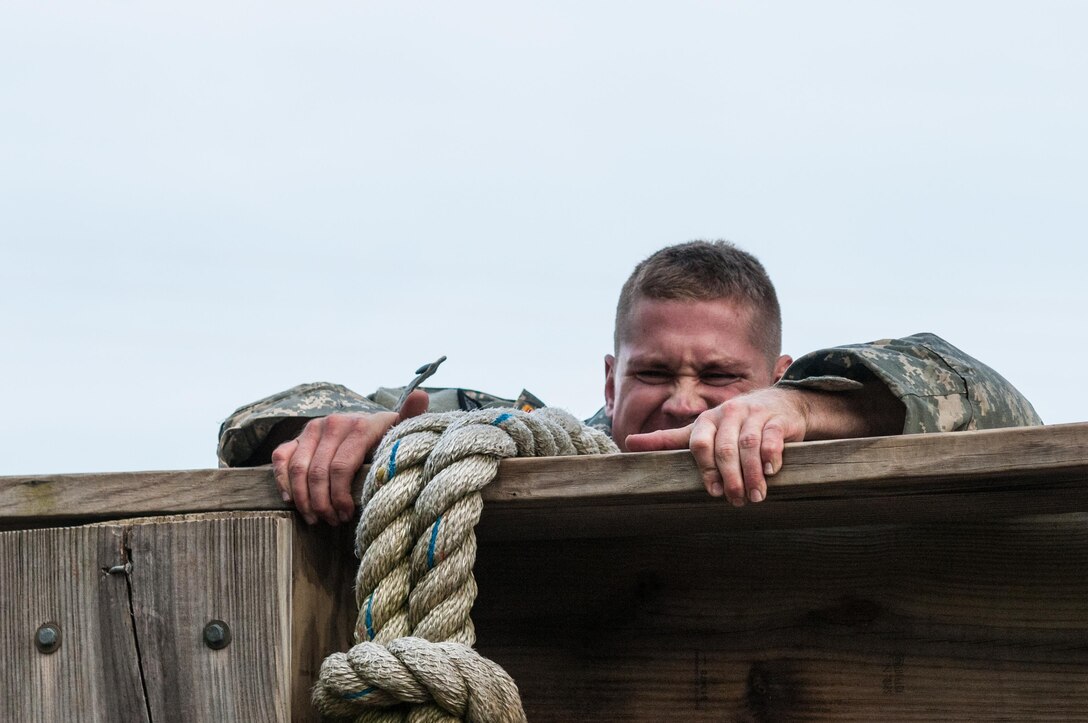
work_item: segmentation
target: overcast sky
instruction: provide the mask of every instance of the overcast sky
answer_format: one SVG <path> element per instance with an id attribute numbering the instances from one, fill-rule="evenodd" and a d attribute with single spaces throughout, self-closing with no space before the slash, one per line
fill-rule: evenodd
<path id="1" fill-rule="evenodd" d="M 362 392 L 408 382 L 417 366 L 444 353 L 450 359 L 430 383 L 516 395 L 524 386 L 548 403 L 587 417 L 599 407 L 616 294 L 633 265 L 660 246 L 694 238 L 727 238 L 759 256 L 777 283 L 783 306 L 785 351 L 796 355 L 826 346 L 932 330 L 992 365 L 1025 392 L 1048 424 L 1088 420 L 1083 374 L 1088 170 L 1088 3 L 1074 2 L 456 2 L 7 2 L 0 7 L 0 369 L 3 378 L 0 475 L 213 467 L 218 424 L 237 406 L 303 381 L 334 380 Z"/>

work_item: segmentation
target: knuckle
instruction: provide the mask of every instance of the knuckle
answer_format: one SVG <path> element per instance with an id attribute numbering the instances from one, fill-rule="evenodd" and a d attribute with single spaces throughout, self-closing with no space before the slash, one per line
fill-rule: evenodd
<path id="1" fill-rule="evenodd" d="M 327 480 L 329 476 L 329 471 L 324 465 L 316 464 L 310 465 L 310 467 L 306 476 L 307 482 L 312 486 L 321 484 Z"/>
<path id="2" fill-rule="evenodd" d="M 704 455 L 708 454 L 712 451 L 713 445 L 712 439 L 702 436 L 697 437 L 693 435 L 690 440 L 689 445 L 690 450 L 697 455 Z"/>
<path id="3" fill-rule="evenodd" d="M 303 460 L 293 460 L 287 467 L 289 476 L 293 479 L 306 477 L 308 473 L 308 466 Z"/>
<path id="4" fill-rule="evenodd" d="M 739 447 L 742 449 L 750 449 L 759 448 L 761 441 L 761 435 L 754 433 L 746 433 L 741 435 L 738 441 Z"/>
<path id="5" fill-rule="evenodd" d="M 348 427 L 351 425 L 351 420 L 347 415 L 340 413 L 336 413 L 325 418 L 325 428 L 330 431 L 338 431 Z"/>
<path id="6" fill-rule="evenodd" d="M 719 412 L 724 416 L 734 415 L 750 407 L 750 402 L 743 396 L 741 397 L 735 397 L 725 401 L 718 408 Z"/>
<path id="7" fill-rule="evenodd" d="M 337 478 L 354 475 L 356 471 L 356 466 L 348 461 L 344 460 L 334 460 L 329 467 L 329 472 L 332 477 Z"/>
<path id="8" fill-rule="evenodd" d="M 724 443 L 715 447 L 715 457 L 720 460 L 731 462 L 735 460 L 739 457 L 739 451 L 737 445 L 730 443 Z"/>

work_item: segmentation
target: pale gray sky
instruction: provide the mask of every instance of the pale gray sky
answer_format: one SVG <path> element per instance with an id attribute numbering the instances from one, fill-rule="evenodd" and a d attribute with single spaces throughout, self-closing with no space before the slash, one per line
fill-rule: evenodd
<path id="1" fill-rule="evenodd" d="M 335 380 L 362 391 L 407 382 L 416 366 L 443 353 L 451 357 L 431 383 L 466 386 L 514 396 L 523 388 L 584 417 L 598 408 L 616 293 L 634 264 L 661 245 L 696 238 L 727 237 L 762 258 L 778 285 L 784 309 L 786 351 L 796 355 L 824 346 L 932 330 L 989 363 L 1022 389 L 1048 423 L 1088 420 L 1088 406 L 1077 360 L 1084 355 L 1088 95 L 1088 4 L 1077 2 L 797 2 L 543 3 L 11 2 L 0 7 L 0 369 L 4 383 L 0 474 L 213 467 L 217 426 L 236 406 L 302 381 Z"/>

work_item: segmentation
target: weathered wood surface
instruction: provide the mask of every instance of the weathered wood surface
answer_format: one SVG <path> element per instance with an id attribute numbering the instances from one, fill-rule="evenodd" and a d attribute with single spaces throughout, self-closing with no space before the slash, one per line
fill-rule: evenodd
<path id="1" fill-rule="evenodd" d="M 801 443 L 787 446 L 784 469 L 771 481 L 768 502 L 736 510 L 708 499 L 699 483 L 690 454 L 684 451 L 595 457 L 504 460 L 498 479 L 483 492 L 487 505 L 480 532 L 482 538 L 509 538 L 644 535 L 646 531 L 713 530 L 725 528 L 805 527 L 814 525 L 941 521 L 1088 510 L 1088 423 L 1031 428 Z M 94 518 L 230 510 L 286 510 L 275 489 L 269 468 L 24 477 L 0 477 L 0 525 L 40 525 L 77 516 Z"/>
<path id="2" fill-rule="evenodd" d="M 978 523 L 801 530 L 740 530 L 706 535 L 594 540 L 491 542 L 480 547 L 476 569 L 481 592 L 474 613 L 480 651 L 501 663 L 518 681 L 530 720 L 722 721 L 839 720 L 1088 720 L 1088 516 L 1079 514 Z"/>
<path id="3" fill-rule="evenodd" d="M 349 527 L 330 529 L 324 526 L 312 528 L 297 518 L 292 531 L 292 559 L 290 608 L 291 632 L 291 721 L 315 721 L 319 719 L 311 703 L 311 690 L 317 679 L 321 663 L 330 653 L 346 651 L 350 647 L 357 613 L 354 596 L 354 585 L 358 562 L 354 554 L 354 531 Z"/>
<path id="4" fill-rule="evenodd" d="M 108 574 L 110 568 L 121 563 L 123 535 L 119 527 L 84 527 L 0 533 L 0 657 L 0 721 L 148 721 L 141 680 L 139 655 L 134 640 L 125 574 Z M 34 635 L 41 624 L 53 622 L 60 628 L 61 647 L 50 655 L 38 652 Z"/>
<path id="5" fill-rule="evenodd" d="M 767 502 L 737 510 L 704 495 L 687 452 L 503 462 L 498 480 L 487 489 L 476 573 L 481 593 L 474 614 L 480 650 L 507 668 L 520 685 L 530 720 L 1088 720 L 1088 423 L 1041 428 L 791 445 Z M 348 646 L 352 618 L 350 529 L 306 528 L 282 511 L 267 469 L 0 479 L 0 519 L 10 524 L 54 525 L 76 513 L 105 518 L 199 509 L 261 509 L 184 520 L 119 521 L 72 529 L 0 532 L 0 638 L 10 651 L 0 674 L 0 720 L 57 720 L 78 704 L 82 720 L 146 720 L 313 720 L 307 693 L 323 656 Z M 199 640 L 205 616 L 241 620 L 230 649 L 209 652 Z M 66 641 L 55 655 L 43 656 L 32 647 L 33 630 L 50 618 L 62 623 Z M 263 657 L 252 643 L 257 637 L 278 647 Z M 128 575 L 103 572 L 129 560 Z"/>
<path id="6" fill-rule="evenodd" d="M 309 704 L 308 687 L 323 657 L 348 645 L 353 614 L 350 606 L 351 558 L 329 550 L 350 550 L 344 534 L 306 528 L 284 512 L 142 519 L 71 528 L 0 532 L 0 640 L 9 648 L 4 667 L 0 720 L 41 721 L 73 720 L 218 721 L 225 720 L 302 721 L 319 719 Z M 63 643 L 58 651 L 46 656 L 33 646 L 34 630 L 47 620 L 59 622 Z M 220 651 L 204 645 L 203 628 L 211 620 L 222 620 L 231 627 L 232 643 Z"/>

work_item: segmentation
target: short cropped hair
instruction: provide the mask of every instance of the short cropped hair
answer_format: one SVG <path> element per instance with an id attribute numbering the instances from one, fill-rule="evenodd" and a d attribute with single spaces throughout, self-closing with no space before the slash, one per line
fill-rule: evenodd
<path id="1" fill-rule="evenodd" d="M 751 341 L 766 353 L 772 364 L 781 352 L 781 312 L 775 289 L 762 264 L 753 256 L 725 240 L 708 241 L 698 240 L 667 247 L 656 252 L 638 264 L 622 288 L 617 306 L 614 336 L 615 349 L 617 354 L 630 310 L 638 299 L 703 301 L 728 300 L 745 303 L 751 310 Z"/>

